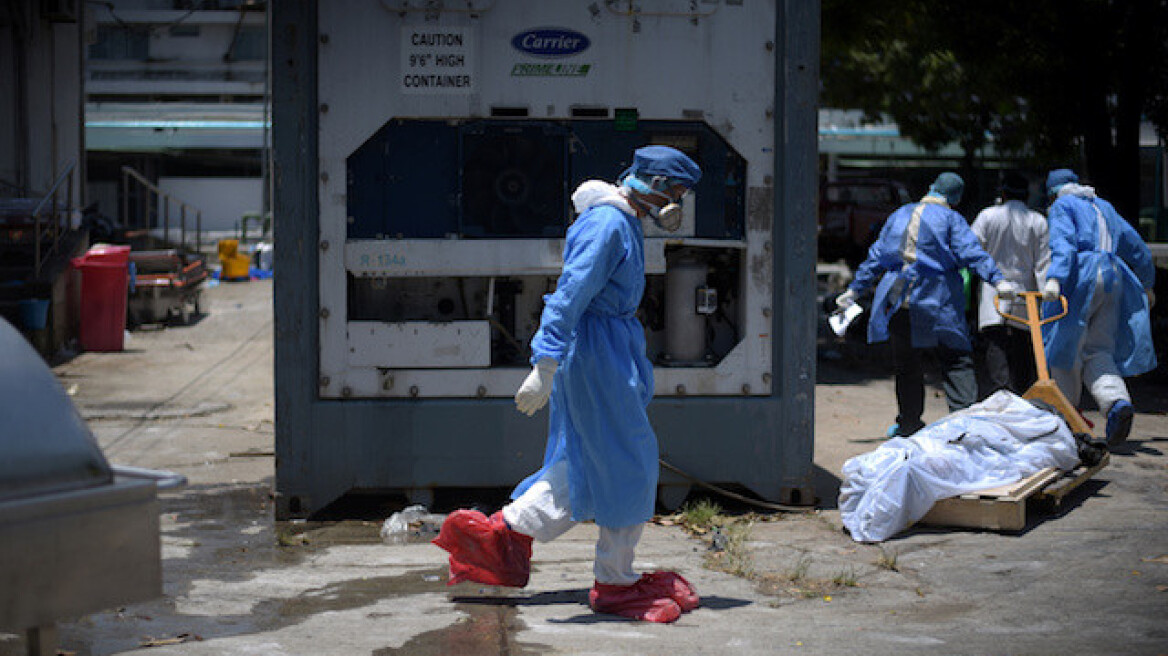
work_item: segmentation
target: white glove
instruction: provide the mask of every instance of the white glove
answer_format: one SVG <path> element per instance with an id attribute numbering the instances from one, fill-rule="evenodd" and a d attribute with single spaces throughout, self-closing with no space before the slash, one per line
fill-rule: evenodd
<path id="1" fill-rule="evenodd" d="M 856 303 L 856 294 L 852 289 L 848 289 L 843 293 L 838 296 L 835 300 L 837 307 L 842 310 L 845 310 Z"/>
<path id="2" fill-rule="evenodd" d="M 532 416 L 547 403 L 551 393 L 554 374 L 559 364 L 552 358 L 544 357 L 537 362 L 519 388 L 514 398 L 518 411 L 528 416 Z"/>
<path id="3" fill-rule="evenodd" d="M 1053 302 L 1058 301 L 1061 295 L 1061 286 L 1058 279 L 1054 278 L 1051 278 L 1046 281 L 1043 291 L 1042 300 L 1046 302 Z"/>
<path id="4" fill-rule="evenodd" d="M 1155 294 L 1152 288 L 1148 288 L 1146 291 L 1148 302 L 1148 308 L 1151 309 L 1155 305 L 1156 299 Z"/>
<path id="5" fill-rule="evenodd" d="M 996 285 L 996 289 L 998 296 L 1004 300 L 1010 300 L 1014 298 L 1018 290 L 1016 286 L 1011 281 L 1003 280 Z"/>

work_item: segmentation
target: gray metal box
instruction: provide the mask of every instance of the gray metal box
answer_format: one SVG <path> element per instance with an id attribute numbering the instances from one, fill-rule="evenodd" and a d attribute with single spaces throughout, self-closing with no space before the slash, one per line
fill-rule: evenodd
<path id="1" fill-rule="evenodd" d="M 435 487 L 509 487 L 540 466 L 546 437 L 546 415 L 533 420 L 516 413 L 510 397 L 527 371 L 523 359 L 493 346 L 488 362 L 423 362 L 352 333 L 370 320 L 403 327 L 426 321 L 491 320 L 492 345 L 504 334 L 489 313 L 506 299 L 512 345 L 529 337 L 543 287 L 554 279 L 568 210 L 565 193 L 530 203 L 511 148 L 524 147 L 567 192 L 583 177 L 614 177 L 636 138 L 697 151 L 710 175 L 680 236 L 646 233 L 649 287 L 668 277 L 676 253 L 729 262 L 716 298 L 728 308 L 732 349 L 698 345 L 697 358 L 655 359 L 656 394 L 649 411 L 665 460 L 707 481 L 743 484 L 766 499 L 791 503 L 812 502 L 813 402 L 815 371 L 816 120 L 819 2 L 738 3 L 667 0 L 615 3 L 500 0 L 492 3 L 277 2 L 272 6 L 275 248 L 276 517 L 304 517 L 351 491 L 401 489 L 424 501 Z M 465 199 L 485 188 L 524 210 L 501 228 Z M 501 171 L 493 186 L 477 183 L 477 168 L 495 146 Z M 684 489 L 689 482 L 663 471 L 661 486 Z M 572 48 L 542 50 L 547 35 Z M 692 288 L 680 308 L 694 309 Z M 654 332 L 649 347 L 669 340 Z"/>
<path id="2" fill-rule="evenodd" d="M 60 619 L 77 617 L 122 605 L 153 599 L 162 595 L 161 557 L 159 531 L 159 511 L 154 482 L 118 477 L 112 483 L 92 488 L 40 495 L 0 503 L 0 627 L 13 630 L 50 626 Z"/>

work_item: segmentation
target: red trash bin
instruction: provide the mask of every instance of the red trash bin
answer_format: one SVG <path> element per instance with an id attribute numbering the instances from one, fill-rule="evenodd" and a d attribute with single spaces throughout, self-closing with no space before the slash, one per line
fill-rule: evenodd
<path id="1" fill-rule="evenodd" d="M 85 351 L 123 351 L 128 287 L 128 266 L 130 246 L 93 246 L 84 256 L 72 259 L 72 264 L 81 274 L 80 327 L 80 344 Z"/>

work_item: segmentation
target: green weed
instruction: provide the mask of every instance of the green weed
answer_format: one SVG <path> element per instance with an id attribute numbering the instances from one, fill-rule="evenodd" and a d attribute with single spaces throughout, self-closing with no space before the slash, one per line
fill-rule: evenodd
<path id="1" fill-rule="evenodd" d="M 748 522 L 734 522 L 716 529 L 714 545 L 719 548 L 707 554 L 707 566 L 712 569 L 725 572 L 751 581 L 755 575 L 752 557 L 747 547 L 751 534 L 752 524 Z"/>
<path id="2" fill-rule="evenodd" d="M 707 499 L 701 499 L 695 502 L 686 503 L 681 509 L 679 521 L 691 530 L 703 532 L 713 528 L 722 510 L 719 505 Z"/>
<path id="3" fill-rule="evenodd" d="M 880 547 L 880 556 L 877 558 L 876 563 L 879 567 L 890 570 L 890 571 L 899 572 L 898 557 L 896 550 L 894 550 L 890 553 L 883 548 L 885 547 Z"/>
<path id="4" fill-rule="evenodd" d="M 788 572 L 787 577 L 790 582 L 797 583 L 805 579 L 811 563 L 811 559 L 807 554 L 802 554 L 797 561 L 794 568 Z"/>
<path id="5" fill-rule="evenodd" d="M 847 587 L 855 587 L 858 585 L 854 566 L 849 568 L 836 574 L 832 581 L 836 586 Z"/>

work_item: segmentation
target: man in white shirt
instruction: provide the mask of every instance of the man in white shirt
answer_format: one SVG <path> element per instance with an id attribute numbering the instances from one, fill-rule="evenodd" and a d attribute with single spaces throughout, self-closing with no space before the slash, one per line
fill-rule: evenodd
<path id="1" fill-rule="evenodd" d="M 1040 291 L 1050 259 L 1047 219 L 1039 213 L 1028 208 L 1029 181 L 1019 173 L 1011 172 L 1003 177 L 1000 202 L 979 212 L 971 228 L 984 248 L 994 259 L 1006 280 L 1012 282 L 1019 291 Z M 1007 389 L 1020 395 L 1036 380 L 1035 361 L 1028 330 L 1021 323 L 1005 320 L 996 310 L 994 304 L 995 289 L 987 283 L 982 283 L 978 313 L 979 343 L 978 354 L 980 398 L 985 398 L 998 390 Z M 1000 309 L 1016 316 L 1026 316 L 1024 303 L 999 300 Z"/>

